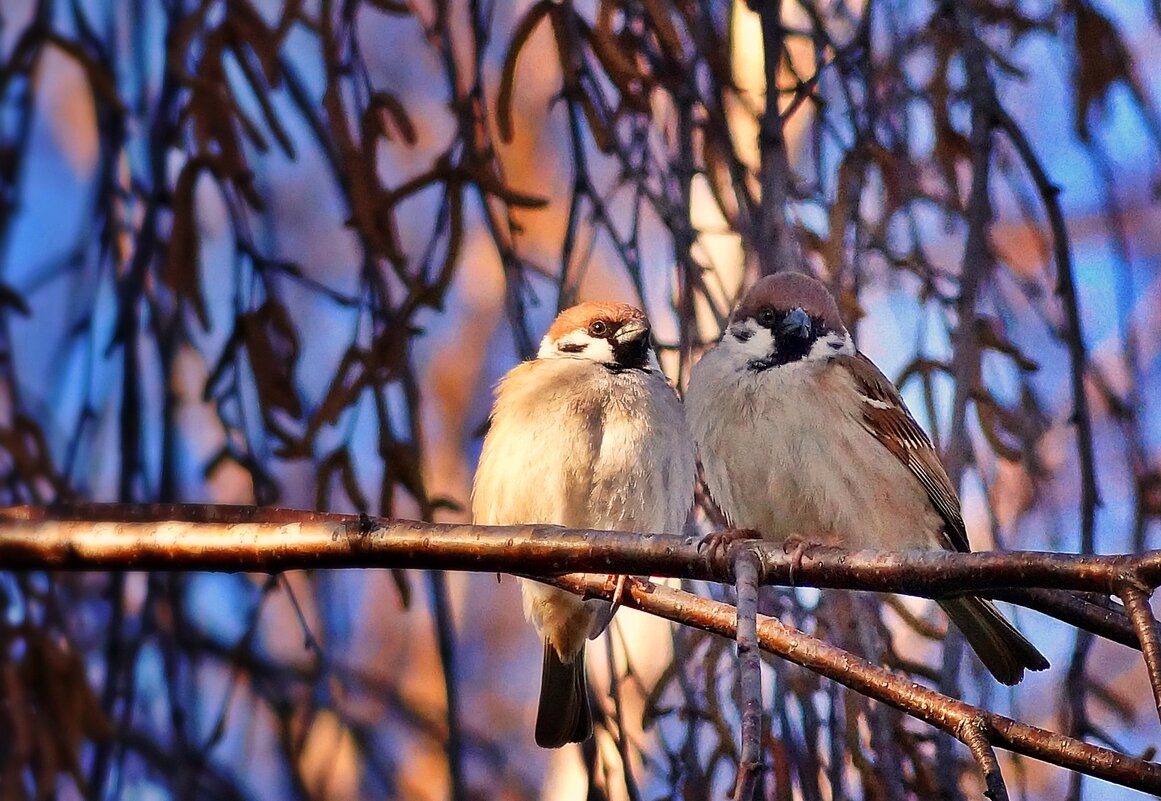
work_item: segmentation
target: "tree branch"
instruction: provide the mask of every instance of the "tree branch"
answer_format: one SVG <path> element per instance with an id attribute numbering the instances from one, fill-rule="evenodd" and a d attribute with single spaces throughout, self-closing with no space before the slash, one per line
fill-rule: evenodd
<path id="1" fill-rule="evenodd" d="M 741 745 L 737 777 L 733 797 L 734 801 L 751 801 L 762 767 L 762 702 L 760 660 L 756 626 L 760 577 L 760 562 L 755 554 L 744 546 L 732 549 L 736 584 L 736 638 L 737 642 L 740 704 L 742 714 L 741 733 Z"/>
<path id="2" fill-rule="evenodd" d="M 93 504 L 51 507 L 20 506 L 0 509 L 0 563 L 5 569 L 275 571 L 295 569 L 370 567 L 516 572 L 549 575 L 578 571 L 678 577 L 716 581 L 734 581 L 729 555 L 708 556 L 698 550 L 698 539 L 643 533 L 572 529 L 544 524 L 517 526 L 478 526 L 246 506 L 182 504 Z M 1115 594 L 1128 574 L 1150 587 L 1161 585 L 1161 549 L 1134 555 L 1075 555 L 1033 551 L 985 552 L 847 550 L 820 546 L 806 549 L 799 564 L 777 544 L 757 542 L 748 544 L 759 558 L 763 584 L 791 586 L 790 573 L 794 568 L 793 585 L 933 596 L 1032 587 Z M 1004 594 L 1018 603 L 1021 595 Z"/>
<path id="3" fill-rule="evenodd" d="M 1158 631 L 1158 625 L 1149 603 L 1150 589 L 1143 587 L 1131 578 L 1127 578 L 1119 592 L 1131 619 L 1137 630 L 1154 698 L 1156 710 L 1161 718 L 1161 638 Z"/>
<path id="4" fill-rule="evenodd" d="M 1144 640 L 1156 647 L 1156 638 L 1140 607 L 1146 589 L 1161 584 L 1161 550 L 1125 556 L 1083 556 L 1034 552 L 850 552 L 828 547 L 807 548 L 799 564 L 779 546 L 751 541 L 737 571 L 730 553 L 701 554 L 695 539 L 633 533 L 567 529 L 548 525 L 484 527 L 240 506 L 111 504 L 52 508 L 16 507 L 0 510 L 0 564 L 6 569 L 108 570 L 145 569 L 257 570 L 276 571 L 299 568 L 383 567 L 515 572 L 551 575 L 580 570 L 601 574 L 650 574 L 710 580 L 741 578 L 740 584 L 789 584 L 791 570 L 798 585 L 930 595 L 991 589 L 1039 587 L 1123 595 Z M 990 791 L 1001 792 L 980 741 L 964 733 L 981 731 L 989 744 L 1155 793 L 1161 789 L 1161 765 L 1136 759 L 994 715 L 930 690 L 770 619 L 760 619 L 756 631 L 760 647 L 945 730 L 968 745 L 986 772 Z M 738 609 L 645 583 L 646 590 L 633 585 L 631 606 L 733 638 L 738 632 Z M 550 579 L 575 591 L 604 594 L 604 577 Z"/>
<path id="5" fill-rule="evenodd" d="M 997 747 L 1122 785 L 1154 793 L 1161 793 L 1161 764 L 1135 758 L 1013 720 L 941 694 L 766 616 L 759 616 L 756 630 L 761 649 L 833 680 L 861 694 L 894 707 L 959 739 L 977 755 L 983 739 L 991 747 Z M 622 605 L 731 638 L 736 638 L 736 609 L 731 606 L 650 582 L 631 582 L 622 597 Z M 616 579 L 576 574 L 557 577 L 550 582 L 556 586 L 595 597 L 612 598 Z M 994 779 L 989 777 L 989 790 L 998 790 Z"/>

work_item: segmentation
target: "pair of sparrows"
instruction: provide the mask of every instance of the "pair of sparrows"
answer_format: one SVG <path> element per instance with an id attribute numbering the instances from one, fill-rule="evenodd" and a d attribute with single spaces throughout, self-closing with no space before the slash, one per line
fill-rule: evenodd
<path id="1" fill-rule="evenodd" d="M 694 498 L 696 446 L 708 491 L 733 526 L 754 530 L 775 543 L 795 539 L 880 548 L 970 550 L 958 497 L 928 437 L 911 416 L 893 384 L 854 345 L 832 296 L 820 282 L 803 274 L 782 273 L 759 280 L 735 309 L 721 339 L 692 369 L 683 407 L 659 367 L 643 312 L 620 303 L 585 303 L 561 312 L 543 339 L 536 359 L 513 368 L 499 384 L 473 488 L 473 517 L 480 524 L 554 523 L 564 526 L 680 535 Z M 544 659 L 535 740 L 545 748 L 583 741 L 592 733 L 584 664 L 585 643 L 608 624 L 609 603 L 580 597 L 533 581 L 521 580 L 524 611 L 544 639 Z M 985 599 L 963 595 L 938 601 L 992 674 L 1003 684 L 1017 684 L 1026 669 L 1046 670 L 1047 660 Z"/>

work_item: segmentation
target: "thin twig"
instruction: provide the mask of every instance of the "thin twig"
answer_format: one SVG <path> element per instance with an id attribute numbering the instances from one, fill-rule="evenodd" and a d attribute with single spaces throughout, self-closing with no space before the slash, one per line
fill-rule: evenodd
<path id="1" fill-rule="evenodd" d="M 433 607 L 433 620 L 442 670 L 445 693 L 447 722 L 447 736 L 445 751 L 447 755 L 451 789 L 452 801 L 466 801 L 468 797 L 465 781 L 463 731 L 460 712 L 456 641 L 455 630 L 445 571 L 433 570 L 428 573 Z"/>
<path id="2" fill-rule="evenodd" d="M 994 749 L 989 742 L 985 732 L 980 728 L 970 724 L 965 725 L 958 735 L 959 739 L 969 748 L 978 765 L 985 780 L 986 786 L 985 795 L 995 801 L 1008 801 L 1008 794 Z"/>
<path id="3" fill-rule="evenodd" d="M 760 661 L 756 627 L 759 583 L 759 560 L 753 552 L 742 545 L 733 549 L 737 606 L 736 639 L 737 646 L 741 718 L 741 745 L 736 783 L 733 795 L 734 801 L 750 801 L 753 797 L 756 784 L 762 769 L 762 703 Z"/>
<path id="4" fill-rule="evenodd" d="M 1153 590 L 1130 578 L 1123 583 L 1118 592 L 1137 631 L 1154 698 L 1156 710 L 1161 719 L 1161 635 L 1158 630 L 1158 624 L 1150 606 L 1149 599 Z"/>

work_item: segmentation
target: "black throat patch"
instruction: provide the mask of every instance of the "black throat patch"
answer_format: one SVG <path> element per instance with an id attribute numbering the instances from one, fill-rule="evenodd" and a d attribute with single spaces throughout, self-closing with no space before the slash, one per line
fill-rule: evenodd
<path id="1" fill-rule="evenodd" d="M 606 365 L 612 372 L 619 372 L 625 370 L 647 370 L 649 366 L 649 358 L 650 344 L 648 335 L 623 343 L 613 343 L 612 348 L 614 361 Z"/>
<path id="2" fill-rule="evenodd" d="M 829 333 L 818 318 L 814 318 L 810 334 L 805 336 L 785 332 L 780 329 L 784 315 L 780 315 L 769 325 L 763 326 L 771 331 L 774 351 L 764 358 L 751 360 L 747 366 L 752 372 L 759 372 L 799 361 L 809 354 L 815 342 L 821 337 Z"/>

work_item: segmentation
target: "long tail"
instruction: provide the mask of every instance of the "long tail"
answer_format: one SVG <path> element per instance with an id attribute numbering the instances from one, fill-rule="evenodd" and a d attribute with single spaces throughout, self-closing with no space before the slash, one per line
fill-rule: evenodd
<path id="1" fill-rule="evenodd" d="M 538 746 L 545 748 L 557 748 L 572 742 L 582 742 L 592 734 L 592 724 L 585 675 L 585 650 L 583 646 L 570 663 L 563 662 L 553 647 L 545 640 L 541 688 L 535 730 L 535 740 Z"/>
<path id="2" fill-rule="evenodd" d="M 1014 685 L 1022 680 L 1025 670 L 1039 671 L 1049 668 L 1048 661 L 1014 626 L 1005 619 L 990 601 L 971 596 L 941 599 L 939 603 L 952 621 L 960 630 L 985 666 L 998 681 L 1006 685 Z"/>

